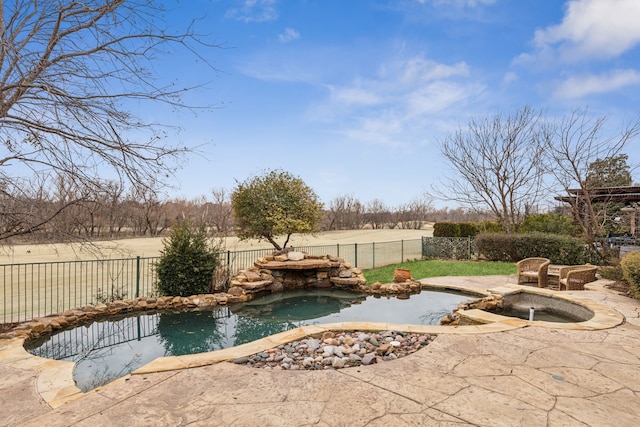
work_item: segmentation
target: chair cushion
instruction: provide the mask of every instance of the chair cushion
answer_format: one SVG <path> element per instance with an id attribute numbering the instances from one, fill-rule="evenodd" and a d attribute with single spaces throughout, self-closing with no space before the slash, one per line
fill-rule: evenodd
<path id="1" fill-rule="evenodd" d="M 521 275 L 530 276 L 538 276 L 538 272 L 536 271 L 524 271 L 520 273 Z"/>

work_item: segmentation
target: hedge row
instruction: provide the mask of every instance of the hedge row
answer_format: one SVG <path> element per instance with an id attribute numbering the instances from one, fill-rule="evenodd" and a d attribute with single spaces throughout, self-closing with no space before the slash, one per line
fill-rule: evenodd
<path id="1" fill-rule="evenodd" d="M 474 237 L 480 233 L 485 232 L 499 232 L 503 230 L 499 223 L 486 221 L 485 222 L 475 223 L 460 222 L 456 223 L 450 222 L 439 222 L 434 224 L 433 237 Z"/>
<path id="2" fill-rule="evenodd" d="M 498 233 L 485 233 L 477 236 L 475 242 L 477 251 L 481 257 L 493 261 L 517 262 L 522 259 L 532 257 L 542 257 L 550 259 L 555 264 L 576 265 L 594 261 L 594 254 L 592 248 L 584 243 L 581 239 L 561 235 L 542 233 L 510 234 Z"/>

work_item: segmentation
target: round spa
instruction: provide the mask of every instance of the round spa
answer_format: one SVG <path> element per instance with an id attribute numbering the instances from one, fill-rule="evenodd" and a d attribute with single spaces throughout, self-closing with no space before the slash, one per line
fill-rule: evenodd
<path id="1" fill-rule="evenodd" d="M 554 295 L 519 291 L 496 296 L 496 298 L 502 298 L 496 306 L 489 309 L 479 306 L 480 310 L 474 309 L 459 311 L 460 324 L 478 324 L 498 322 L 504 320 L 504 317 L 535 321 L 561 323 L 578 323 L 585 322 L 593 318 L 595 313 L 587 307 L 576 302 Z"/>

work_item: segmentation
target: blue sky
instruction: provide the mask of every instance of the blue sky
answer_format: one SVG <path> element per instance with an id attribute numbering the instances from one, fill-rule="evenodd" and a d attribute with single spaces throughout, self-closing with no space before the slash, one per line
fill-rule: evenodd
<path id="1" fill-rule="evenodd" d="M 157 66 L 161 75 L 184 84 L 206 81 L 207 85 L 187 96 L 190 103 L 215 105 L 214 109 L 154 117 L 161 110 L 144 112 L 151 118 L 183 128 L 169 137 L 199 148 L 203 156 L 191 156 L 186 167 L 177 174 L 179 188 L 170 195 L 189 198 L 210 194 L 212 187 L 232 190 L 236 183 L 267 169 L 282 169 L 302 178 L 326 204 L 339 195 L 352 195 L 364 203 L 378 198 L 392 208 L 430 192 L 450 170 L 438 153 L 438 140 L 468 123 L 469 118 L 491 116 L 527 105 L 559 116 L 577 107 L 588 107 L 594 114 L 610 116 L 609 124 L 616 128 L 640 115 L 640 0 L 382 0 L 366 1 L 324 0 L 181 0 L 179 9 L 169 12 L 166 17 L 180 24 L 197 17 L 196 32 L 206 33 L 224 48 L 205 51 L 204 56 L 218 71 L 204 68 L 192 58 L 173 57 Z M 633 164 L 640 162 L 640 143 L 635 139 L 625 150 Z"/>

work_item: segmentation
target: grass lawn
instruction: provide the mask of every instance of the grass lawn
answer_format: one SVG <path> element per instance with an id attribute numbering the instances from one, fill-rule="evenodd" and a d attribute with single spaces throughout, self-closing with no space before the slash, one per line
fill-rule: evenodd
<path id="1" fill-rule="evenodd" d="M 422 260 L 390 265 L 380 268 L 365 270 L 363 272 L 368 284 L 376 282 L 389 283 L 393 281 L 395 268 L 399 268 L 410 269 L 412 278 L 417 280 L 431 277 L 450 276 L 472 276 L 495 275 L 505 275 L 514 274 L 517 272 L 515 263 L 499 262 L 454 261 L 426 260 Z"/>

